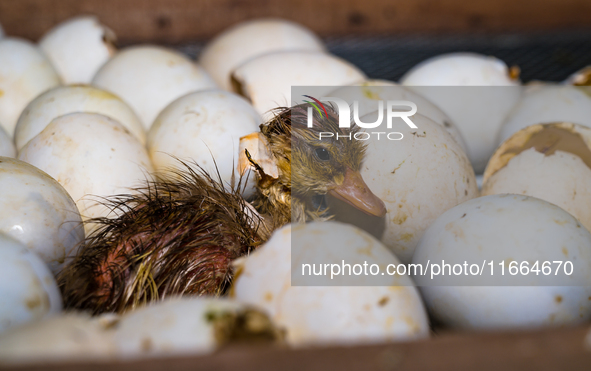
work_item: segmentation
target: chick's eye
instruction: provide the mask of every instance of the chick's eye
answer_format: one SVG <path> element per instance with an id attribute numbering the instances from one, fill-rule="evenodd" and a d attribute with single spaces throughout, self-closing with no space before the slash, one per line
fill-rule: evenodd
<path id="1" fill-rule="evenodd" d="M 331 158 L 330 157 L 329 151 L 324 148 L 318 148 L 315 150 L 319 159 L 323 161 L 327 161 Z"/>

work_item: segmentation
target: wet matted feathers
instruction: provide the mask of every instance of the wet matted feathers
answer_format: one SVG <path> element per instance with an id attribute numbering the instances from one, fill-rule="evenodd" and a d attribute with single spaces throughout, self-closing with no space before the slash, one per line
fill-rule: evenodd
<path id="1" fill-rule="evenodd" d="M 103 202 L 119 216 L 111 218 L 99 218 L 88 221 L 100 226 L 86 241 L 78 256 L 57 276 L 66 308 L 86 309 L 96 314 L 106 312 L 122 312 L 144 303 L 175 295 L 191 294 L 222 295 L 228 287 L 232 276 L 231 261 L 250 252 L 267 238 L 269 231 L 265 229 L 261 219 L 240 195 L 241 178 L 236 187 L 229 191 L 224 186 L 220 178 L 215 179 L 197 165 L 180 162 L 183 170 L 176 170 L 149 182 L 134 195 L 118 195 Z"/>

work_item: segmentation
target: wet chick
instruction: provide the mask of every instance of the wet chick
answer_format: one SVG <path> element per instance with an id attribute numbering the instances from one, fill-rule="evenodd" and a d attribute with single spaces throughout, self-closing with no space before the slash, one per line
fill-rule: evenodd
<path id="1" fill-rule="evenodd" d="M 330 212 L 327 208 L 324 196 L 328 194 L 342 200 L 371 215 L 384 216 L 386 212 L 384 203 L 374 195 L 364 181 L 359 172 L 366 148 L 365 141 L 350 139 L 359 131 L 358 127 L 340 128 L 338 124 L 338 115 L 331 106 L 325 106 L 326 111 L 312 110 L 313 118 L 313 128 L 307 128 L 309 103 L 288 108 L 280 109 L 274 118 L 260 127 L 261 133 L 256 133 L 243 138 L 242 144 L 248 162 L 258 173 L 258 196 L 254 203 L 258 210 L 264 215 L 275 215 L 275 227 L 291 222 L 300 222 L 330 218 Z M 245 161 L 242 157 L 241 169 L 245 169 Z M 251 152 L 257 153 L 254 157 Z"/>

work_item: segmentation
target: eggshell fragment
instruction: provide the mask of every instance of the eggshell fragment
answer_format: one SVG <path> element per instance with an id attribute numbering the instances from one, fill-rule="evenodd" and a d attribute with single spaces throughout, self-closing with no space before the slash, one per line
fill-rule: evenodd
<path id="1" fill-rule="evenodd" d="M 57 315 L 16 327 L 0 335 L 0 365 L 11 365 L 31 363 L 42 364 L 57 362 L 90 361 L 107 360 L 113 358 L 116 351 L 112 328 L 116 321 L 116 317 L 111 314 L 93 318 L 86 314 L 72 312 L 67 314 Z"/>
<path id="2" fill-rule="evenodd" d="M 42 92 L 60 84 L 60 79 L 56 71 L 47 58 L 38 47 L 28 41 L 17 38 L 7 37 L 0 40 L 0 123 L 8 134 L 12 136 L 19 116 L 29 102 Z"/>
<path id="3" fill-rule="evenodd" d="M 463 284 L 439 286 L 427 276 L 416 276 L 423 296 L 432 315 L 444 324 L 453 328 L 470 329 L 511 329 L 569 325 L 587 322 L 591 316 L 591 234 L 572 216 L 560 208 L 545 201 L 527 196 L 506 194 L 481 197 L 461 204 L 443 214 L 427 229 L 416 250 L 413 264 L 442 263 L 463 263 L 484 265 L 487 276 L 486 286 L 470 286 L 474 278 L 466 277 Z M 534 269 L 535 260 L 539 262 L 538 269 L 542 269 L 543 262 L 550 261 L 550 274 L 530 272 L 511 275 L 508 270 L 512 261 L 519 266 L 524 262 Z M 572 276 L 561 274 L 560 282 L 555 274 L 558 265 L 553 261 L 569 262 L 573 263 Z M 490 262 L 493 262 L 494 271 L 490 276 Z M 505 266 L 504 276 L 499 263 Z"/>
<path id="4" fill-rule="evenodd" d="M 573 85 L 578 86 L 591 86 L 591 66 L 588 66 L 576 72 L 567 78 L 564 83 Z"/>
<path id="5" fill-rule="evenodd" d="M 0 200 L 0 231 L 20 242 L 33 251 L 44 261 L 53 273 L 57 274 L 67 262 L 67 258 L 73 256 L 84 239 L 84 231 L 79 213 L 75 203 L 63 187 L 55 180 L 43 172 L 27 163 L 14 159 L 0 157 L 0 192 L 3 196 Z"/>
<path id="6" fill-rule="evenodd" d="M 208 43 L 203 50 L 199 59 L 200 64 L 205 68 L 220 87 L 227 90 L 233 89 L 230 78 L 232 70 L 253 57 L 277 51 L 298 50 L 316 51 L 321 52 L 325 50 L 324 46 L 321 40 L 309 30 L 301 25 L 283 19 L 258 19 L 241 23 L 223 32 Z"/>
<path id="7" fill-rule="evenodd" d="M 21 243 L 0 232 L 0 295 L 2 299 L 0 305 L 0 333 L 21 324 L 45 317 L 49 314 L 59 312 L 62 308 L 61 296 L 54 278 L 47 266 L 35 253 L 28 249 Z"/>
<path id="8" fill-rule="evenodd" d="M 245 99 L 232 93 L 219 90 L 209 90 L 188 94 L 176 100 L 164 109 L 156 119 L 148 134 L 148 140 L 147 147 L 156 171 L 163 171 L 169 168 L 178 166 L 178 159 L 189 162 L 194 161 L 205 169 L 211 174 L 215 174 L 218 170 L 221 178 L 226 184 L 231 184 L 233 176 L 237 184 L 240 173 L 238 168 L 239 160 L 239 141 L 242 136 L 258 131 L 258 127 L 262 121 L 261 117 Z M 251 183 L 246 191 L 246 195 L 250 195 L 255 191 Z M 254 180 L 252 173 L 248 179 Z"/>
<path id="9" fill-rule="evenodd" d="M 101 205 L 97 205 L 101 198 L 123 193 L 130 194 L 131 189 L 144 183 L 148 172 L 153 171 L 147 151 L 136 138 L 119 123 L 105 116 L 88 113 L 72 113 L 55 119 L 38 135 L 26 144 L 19 153 L 19 159 L 29 163 L 44 171 L 58 181 L 74 199 L 84 222 L 93 217 L 107 217 L 111 210 Z M 94 227 L 85 223 L 85 229 L 87 236 Z"/>
<path id="10" fill-rule="evenodd" d="M 417 113 L 424 116 L 445 127 L 450 134 L 458 143 L 463 150 L 466 151 L 466 146 L 462 137 L 458 129 L 452 121 L 442 110 L 427 99 L 412 91 L 396 83 L 385 80 L 369 80 L 351 86 L 341 87 L 327 94 L 331 97 L 341 98 L 350 104 L 358 103 L 359 110 L 358 117 L 362 117 L 377 110 L 378 108 L 378 101 L 383 101 L 383 107 L 386 108 L 387 101 L 394 101 L 401 100 L 410 101 L 417 105 Z M 353 87 L 359 87 L 355 90 Z"/>
<path id="11" fill-rule="evenodd" d="M 130 107 L 122 100 L 112 93 L 87 85 L 72 85 L 56 87 L 42 94 L 29 103 L 20 116 L 14 132 L 14 139 L 18 151 L 31 139 L 42 131 L 53 119 L 66 114 L 78 112 L 97 113 L 112 118 L 127 128 L 141 143 L 145 145 L 146 135 L 145 130 L 140 120 Z"/>
<path id="12" fill-rule="evenodd" d="M 16 155 L 16 151 L 15 147 L 11 138 L 6 132 L 0 124 L 0 156 L 7 157 L 15 157 Z"/>
<path id="13" fill-rule="evenodd" d="M 406 275 L 384 276 L 384 285 L 369 286 L 372 281 L 368 276 L 356 276 L 356 286 L 344 286 L 351 277 L 345 275 L 336 277 L 334 282 L 327 277 L 322 278 L 318 286 L 304 286 L 292 285 L 292 265 L 296 268 L 317 258 L 327 263 L 341 263 L 342 258 L 351 265 L 358 263 L 379 264 L 385 270 L 386 264 L 399 264 L 398 260 L 383 245 L 366 233 L 352 226 L 333 222 L 315 222 L 297 225 L 288 225 L 274 232 L 270 240 L 252 254 L 235 262 L 237 273 L 231 294 L 241 301 L 260 306 L 268 312 L 275 323 L 286 329 L 286 340 L 290 345 L 301 346 L 316 344 L 351 344 L 422 338 L 428 336 L 428 322 L 418 292 Z M 297 240 L 298 248 L 292 248 L 292 243 Z"/>
<path id="14" fill-rule="evenodd" d="M 591 128 L 569 123 L 531 125 L 516 133 L 501 145 L 490 160 L 484 175 L 482 194 L 487 195 L 507 193 L 523 194 L 539 198 L 559 206 L 573 215 L 589 230 L 591 230 L 591 190 L 589 186 L 591 182 Z"/>
<path id="15" fill-rule="evenodd" d="M 555 85 L 546 84 L 540 85 L 528 86 L 524 91 L 523 97 L 508 115 L 501 129 L 499 136 L 499 145 L 505 141 L 515 133 L 528 126 L 532 125 L 556 122 L 570 122 L 584 126 L 591 127 L 591 87 L 577 87 L 566 85 Z"/>
<path id="16" fill-rule="evenodd" d="M 276 335 L 276 330 L 266 315 L 257 309 L 228 299 L 191 297 L 170 299 L 139 308 L 122 316 L 115 333 L 115 340 L 119 357 L 124 359 L 144 357 L 164 356 L 188 354 L 203 354 L 210 353 L 227 343 L 241 338 L 245 341 L 262 340 L 272 341 Z"/>
<path id="17" fill-rule="evenodd" d="M 116 37 L 113 31 L 101 24 L 95 16 L 81 16 L 69 19 L 55 26 L 44 35 L 39 42 L 39 46 L 47 56 L 60 75 L 65 84 L 81 83 L 89 83 L 98 70 L 116 51 L 114 44 Z"/>
<path id="18" fill-rule="evenodd" d="M 355 66 L 335 56 L 319 52 L 291 51 L 271 53 L 256 57 L 246 62 L 235 69 L 232 74 L 234 90 L 249 99 L 257 111 L 262 115 L 274 108 L 281 106 L 290 106 L 292 102 L 291 97 L 291 86 L 326 86 L 326 94 L 334 89 L 330 86 L 348 85 L 366 80 L 365 75 Z"/>
<path id="19" fill-rule="evenodd" d="M 497 144 L 496 139 L 503 121 L 507 114 L 520 98 L 521 92 L 518 81 L 511 70 L 501 60 L 472 53 L 451 53 L 438 56 L 427 60 L 414 67 L 402 77 L 401 84 L 422 95 L 442 109 L 453 121 L 460 131 L 467 145 L 467 154 L 477 174 L 481 173 L 484 169 Z M 450 89 L 434 88 L 432 87 L 472 86 L 474 88 L 460 89 Z M 504 86 L 509 88 L 482 88 L 487 86 L 492 87 Z"/>
<path id="20" fill-rule="evenodd" d="M 190 92 L 214 88 L 216 84 L 206 72 L 199 66 L 180 53 L 162 47 L 145 45 L 147 46 L 136 46 L 123 49 L 101 67 L 93 79 L 92 84 L 116 94 L 128 103 L 139 116 L 143 123 L 145 130 L 149 129 L 159 112 L 176 99 Z"/>
<path id="21" fill-rule="evenodd" d="M 473 170 L 464 152 L 444 127 L 423 116 L 416 114 L 411 120 L 419 129 L 412 129 L 400 120 L 397 125 L 394 121 L 392 130 L 382 129 L 375 131 L 398 132 L 404 136 L 401 140 L 389 140 L 383 135 L 379 140 L 375 135 L 367 141 L 368 146 L 365 158 L 361 167 L 361 175 L 373 193 L 385 203 L 387 211 L 386 217 L 382 218 L 368 216 L 355 209 L 329 197 L 329 208 L 339 220 L 359 226 L 381 240 L 402 262 L 407 263 L 411 260 L 415 248 L 424 231 L 439 215 L 458 204 L 478 196 L 478 190 Z M 362 122 L 376 122 L 377 112 L 362 117 Z"/>

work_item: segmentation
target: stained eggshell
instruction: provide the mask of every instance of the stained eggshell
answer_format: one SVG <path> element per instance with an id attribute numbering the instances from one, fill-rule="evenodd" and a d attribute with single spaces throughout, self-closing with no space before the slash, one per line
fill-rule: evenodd
<path id="1" fill-rule="evenodd" d="M 0 123 L 8 134 L 12 135 L 19 116 L 29 102 L 41 93 L 60 84 L 59 76 L 47 58 L 36 45 L 23 39 L 8 37 L 0 39 Z"/>
<path id="2" fill-rule="evenodd" d="M 50 176 L 29 164 L 15 159 L 0 157 L 0 193 L 2 197 L 0 201 L 0 231 L 20 242 L 33 251 L 43 260 L 54 274 L 58 273 L 67 262 L 67 258 L 74 255 L 84 238 L 84 231 L 81 218 L 75 203 L 63 187 Z"/>
<path id="3" fill-rule="evenodd" d="M 146 135 L 145 130 L 140 120 L 131 108 L 120 98 L 110 92 L 87 85 L 72 85 L 56 87 L 42 94 L 29 103 L 20 116 L 15 129 L 14 140 L 18 151 L 31 139 L 42 131 L 53 119 L 66 114 L 78 112 L 96 113 L 104 115 L 117 121 L 127 128 L 141 143 L 145 145 Z"/>
<path id="4" fill-rule="evenodd" d="M 46 316 L 61 311 L 62 307 L 61 295 L 54 278 L 49 269 L 41 259 L 33 252 L 27 248 L 23 244 L 0 232 L 0 296 L 2 300 L 0 307 L 0 333 L 14 327 Z"/>
<path id="5" fill-rule="evenodd" d="M 127 102 L 138 115 L 144 124 L 144 128 L 148 130 L 159 112 L 176 99 L 188 93 L 195 91 L 215 88 L 216 84 L 204 70 L 181 53 L 162 47 L 145 45 L 130 47 L 123 49 L 101 67 L 92 80 L 92 84 L 116 94 Z"/>
<path id="6" fill-rule="evenodd" d="M 467 154 L 477 174 L 483 171 L 489 158 L 495 149 L 497 144 L 496 139 L 504 119 L 513 106 L 518 102 L 521 92 L 518 80 L 502 61 L 493 57 L 489 57 L 472 53 L 451 53 L 438 56 L 427 60 L 414 67 L 402 77 L 401 84 L 422 95 L 438 106 L 449 116 L 460 131 L 467 145 Z M 438 88 L 432 87 L 451 87 L 454 86 L 470 86 L 474 88 L 462 89 Z M 504 86 L 508 88 L 482 88 L 487 86 Z"/>
<path id="7" fill-rule="evenodd" d="M 368 80 L 351 86 L 341 87 L 329 93 L 328 96 L 340 98 L 351 104 L 358 102 L 359 111 L 357 116 L 361 117 L 378 110 L 378 101 L 384 101 L 384 108 L 386 108 L 386 102 L 400 100 L 411 101 L 417 105 L 417 113 L 424 116 L 445 127 L 446 129 L 465 152 L 466 150 L 466 145 L 458 129 L 452 121 L 442 110 L 427 99 L 416 93 L 396 83 L 385 80 Z M 352 89 L 353 86 L 359 89 Z"/>
<path id="8" fill-rule="evenodd" d="M 401 121 L 393 124 L 393 129 L 378 129 L 374 131 L 399 132 L 404 136 L 401 140 L 389 140 L 383 134 L 379 140 L 375 134 L 367 142 L 367 152 L 362 164 L 360 173 L 368 186 L 386 205 L 387 215 L 383 218 L 369 216 L 337 200 L 329 198 L 330 211 L 335 214 L 337 219 L 360 227 L 380 239 L 402 262 L 407 263 L 411 260 L 415 248 L 424 231 L 436 218 L 447 210 L 463 202 L 478 196 L 478 190 L 474 173 L 465 153 L 444 127 L 423 116 L 416 114 L 411 120 L 418 128 L 412 129 Z M 362 122 L 376 122 L 377 112 L 362 117 Z"/>
<path id="9" fill-rule="evenodd" d="M 569 123 L 554 123 L 556 124 L 533 125 L 517 132 L 500 146 L 490 160 L 484 175 L 482 191 L 482 195 L 509 193 L 523 194 L 539 198 L 559 206 L 573 215 L 589 230 L 591 230 L 591 190 L 589 186 L 591 182 L 591 128 Z"/>
<path id="10" fill-rule="evenodd" d="M 97 204 L 101 198 L 123 193 L 129 194 L 131 189 L 144 183 L 148 173 L 153 170 L 146 149 L 127 129 L 117 122 L 105 116 L 88 113 L 72 113 L 55 119 L 38 135 L 26 144 L 20 152 L 18 158 L 39 168 L 54 178 L 65 188 L 75 201 L 83 220 L 94 217 L 104 217 L 109 215 L 110 209 Z M 85 223 L 86 235 L 94 228 L 90 225 Z"/>
<path id="11" fill-rule="evenodd" d="M 363 231 L 352 226 L 334 222 L 314 222 L 297 225 L 288 225 L 276 231 L 267 242 L 253 253 L 235 262 L 237 273 L 231 294 L 240 300 L 264 308 L 276 324 L 286 330 L 286 342 L 295 346 L 304 346 L 314 344 L 349 344 L 413 339 L 427 337 L 429 332 L 428 321 L 419 295 L 410 278 L 405 275 L 385 276 L 384 285 L 371 285 L 369 276 L 357 276 L 356 286 L 345 286 L 348 276 L 335 276 L 334 286 L 292 286 L 292 265 L 298 267 L 312 257 L 322 257 L 324 262 L 341 264 L 341 258 L 351 264 L 361 263 L 378 264 L 384 269 L 386 265 L 400 262 L 379 242 Z M 292 248 L 292 242 L 297 240 L 298 248 Z"/>
<path id="12" fill-rule="evenodd" d="M 95 16 L 81 16 L 69 19 L 57 25 L 48 31 L 39 41 L 39 46 L 49 59 L 60 75 L 65 84 L 81 83 L 89 83 L 98 70 L 116 51 L 114 44 L 116 37 L 113 31 L 101 24 Z"/>
<path id="13" fill-rule="evenodd" d="M 294 51 L 285 51 L 265 54 L 254 58 L 237 67 L 232 74 L 235 91 L 249 99 L 257 111 L 263 115 L 268 111 L 279 106 L 290 106 L 292 102 L 291 97 L 291 86 L 326 86 L 326 93 L 335 89 L 330 86 L 348 85 L 366 80 L 365 74 L 353 65 L 335 56 L 320 52 Z"/>
<path id="14" fill-rule="evenodd" d="M 413 260 L 414 264 L 466 262 L 485 266 L 487 277 L 486 286 L 472 286 L 473 278 L 467 277 L 462 284 L 439 286 L 429 282 L 429 277 L 417 277 L 425 301 L 432 315 L 439 321 L 452 328 L 473 329 L 509 329 L 567 325 L 587 322 L 591 317 L 591 235 L 573 216 L 557 206 L 536 198 L 520 195 L 503 194 L 477 198 L 459 205 L 443 214 L 427 229 L 416 250 Z M 555 275 L 557 265 L 553 262 L 550 269 L 551 274 L 535 273 L 513 275 L 509 273 L 510 264 L 515 261 L 518 267 L 524 261 L 535 269 L 534 262 L 538 261 L 540 270 L 545 260 L 575 263 L 571 277 L 563 275 L 559 284 Z M 490 262 L 493 262 L 494 270 L 490 276 Z M 505 266 L 505 272 L 503 276 L 499 263 Z"/>
<path id="15" fill-rule="evenodd" d="M 11 365 L 31 363 L 38 364 L 45 364 L 55 362 L 61 362 L 105 360 L 113 358 L 116 351 L 112 329 L 116 321 L 116 316 L 110 314 L 97 317 L 91 317 L 87 314 L 71 312 L 66 314 L 55 315 L 14 328 L 0 335 L 0 365 Z"/>
<path id="16" fill-rule="evenodd" d="M 578 86 L 591 86 L 591 66 L 587 66 L 576 72 L 568 77 L 564 82 L 564 83 L 573 85 Z"/>
<path id="17" fill-rule="evenodd" d="M 591 128 L 591 87 L 578 87 L 566 85 L 556 85 L 544 84 L 529 86 L 524 89 L 523 96 L 516 106 L 510 111 L 503 125 L 499 134 L 499 145 L 518 131 L 528 126 L 532 125 L 556 122 L 570 122 L 586 126 Z"/>
<path id="18" fill-rule="evenodd" d="M 194 161 L 207 170 L 210 174 L 214 174 L 218 171 L 223 181 L 230 185 L 233 175 L 238 182 L 239 138 L 257 130 L 262 121 L 261 117 L 245 99 L 232 93 L 220 90 L 207 90 L 186 95 L 176 100 L 165 108 L 156 119 L 148 134 L 148 140 L 147 147 L 155 169 L 159 172 L 178 165 L 178 159 L 189 162 Z M 250 195 L 255 191 L 251 183 L 245 194 Z M 250 174 L 249 179 L 254 180 L 254 175 Z"/>
<path id="19" fill-rule="evenodd" d="M 16 151 L 15 147 L 11 138 L 0 124 L 0 156 L 7 157 L 15 157 L 16 155 Z"/>
<path id="20" fill-rule="evenodd" d="M 124 314 L 118 324 L 114 337 L 118 355 L 121 359 L 188 354 L 202 354 L 211 353 L 222 345 L 233 340 L 233 336 L 237 333 L 242 336 L 242 340 L 247 341 L 255 338 L 272 340 L 275 336 L 275 329 L 266 315 L 259 310 L 233 300 L 216 298 L 192 297 L 166 299 L 161 302 L 153 303 Z"/>
<path id="21" fill-rule="evenodd" d="M 257 19 L 241 23 L 225 31 L 217 36 L 207 44 L 201 53 L 199 59 L 200 64 L 206 69 L 219 86 L 227 90 L 232 90 L 230 76 L 232 71 L 241 64 L 254 57 L 271 52 L 293 50 L 324 51 L 325 49 L 321 40 L 309 30 L 303 26 L 290 21 L 279 19 Z"/>

